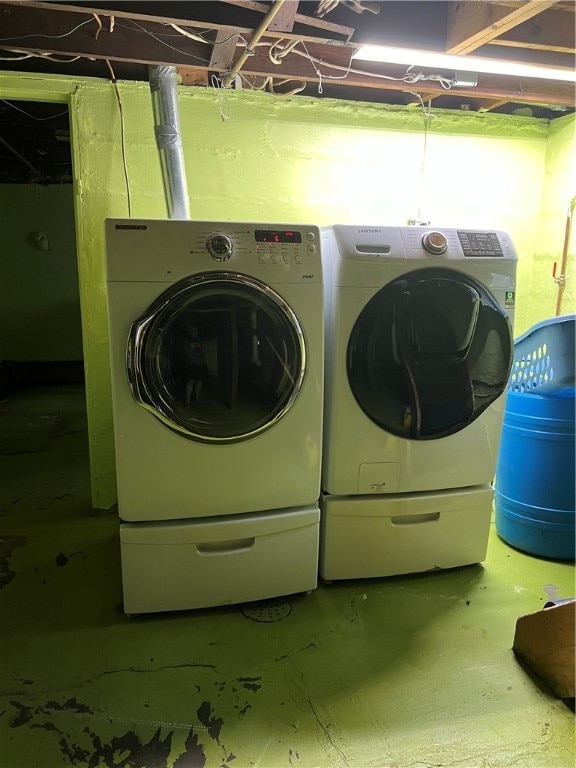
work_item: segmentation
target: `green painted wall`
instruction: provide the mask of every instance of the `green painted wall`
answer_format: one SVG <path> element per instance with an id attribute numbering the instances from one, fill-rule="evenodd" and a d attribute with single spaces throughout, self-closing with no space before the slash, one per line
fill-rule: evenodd
<path id="1" fill-rule="evenodd" d="M 74 205 L 72 185 L 37 186 L 33 185 L 12 184 L 0 186 L 0 360 L 25 361 L 78 361 L 82 359 L 82 341 L 74 214 Z M 46 233 L 49 250 L 44 251 L 35 246 L 34 235 L 38 232 Z"/>
<path id="2" fill-rule="evenodd" d="M 314 223 L 403 224 L 412 218 L 428 219 L 433 225 L 484 226 L 509 230 L 519 250 L 518 311 L 529 314 L 534 246 L 546 166 L 549 125 L 543 120 L 485 114 L 434 112 L 426 120 L 419 108 L 388 108 L 376 105 L 306 98 L 278 99 L 269 94 L 237 91 L 220 98 L 214 91 L 198 88 L 180 89 L 181 120 L 192 219 L 303 221 Z M 105 277 L 102 222 L 105 217 L 128 215 L 118 105 L 112 84 L 102 80 L 10 74 L 0 78 L 0 97 L 70 102 L 74 162 L 76 215 L 94 506 L 105 508 L 116 501 L 107 333 Z M 166 217 L 158 158 L 154 142 L 150 95 L 146 83 L 120 83 L 132 216 L 137 217 Z"/>
<path id="3" fill-rule="evenodd" d="M 566 233 L 566 222 L 570 204 L 576 196 L 576 118 L 572 115 L 553 121 L 548 138 L 542 189 L 542 199 L 533 255 L 530 288 L 530 299 L 521 316 L 521 330 L 525 330 L 539 320 L 555 316 L 558 288 L 552 277 L 553 262 L 557 262 L 559 274 Z M 561 314 L 576 313 L 576 272 L 575 268 L 576 246 L 576 226 L 572 226 L 569 240 L 565 288 L 562 299 Z"/>

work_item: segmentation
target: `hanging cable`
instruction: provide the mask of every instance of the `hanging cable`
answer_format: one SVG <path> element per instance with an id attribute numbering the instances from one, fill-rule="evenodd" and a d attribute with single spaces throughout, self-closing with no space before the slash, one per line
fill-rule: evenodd
<path id="1" fill-rule="evenodd" d="M 39 121 L 43 121 L 53 119 L 68 114 L 68 109 L 65 110 L 56 114 L 43 117 L 38 117 L 28 112 L 17 106 L 11 102 L 5 99 L 0 99 L 4 103 L 14 109 L 24 114 L 28 117 L 35 120 Z"/>
<path id="2" fill-rule="evenodd" d="M 221 121 L 224 122 L 231 117 L 231 109 L 227 98 L 227 94 L 225 93 L 220 80 L 216 75 L 212 74 L 211 79 L 211 85 L 217 96 L 218 101 L 218 105 Z"/>
<path id="3" fill-rule="evenodd" d="M 453 84 L 452 80 L 442 75 L 437 74 L 425 75 L 420 72 L 411 72 L 411 66 L 404 75 L 397 77 L 360 69 L 352 68 L 352 55 L 347 66 L 330 63 L 311 55 L 308 51 L 304 42 L 300 40 L 296 42 L 292 41 L 283 48 L 279 47 L 284 40 L 280 40 L 270 44 L 269 56 L 272 62 L 281 65 L 282 59 L 290 53 L 306 58 L 313 66 L 318 79 L 344 80 L 350 74 L 358 74 L 373 78 L 413 84 L 422 81 L 437 81 L 444 89 L 449 90 Z M 344 72 L 342 76 L 330 75 L 320 70 L 315 65 Z M 304 51 L 298 50 L 297 44 L 302 44 Z"/>
<path id="4" fill-rule="evenodd" d="M 69 31 L 65 33 L 58 35 L 41 34 L 39 33 L 25 35 L 14 37 L 0 38 L 0 42 L 5 42 L 11 40 L 19 40 L 32 38 L 61 39 L 66 37 L 72 34 L 79 29 L 87 24 L 91 23 L 95 20 L 91 14 L 90 18 L 82 22 Z"/>
<path id="5" fill-rule="evenodd" d="M 115 91 L 119 110 L 121 133 L 121 148 L 124 174 L 127 196 L 128 217 L 131 218 L 132 214 L 131 196 L 127 163 L 125 141 L 125 130 L 123 109 L 119 91 L 117 85 L 115 73 L 109 60 L 105 59 L 107 65 L 109 69 L 113 86 Z"/>
<path id="6" fill-rule="evenodd" d="M 15 61 L 36 57 L 51 61 L 57 63 L 61 63 L 65 64 L 74 62 L 82 58 L 87 58 L 93 61 L 96 61 L 91 57 L 83 57 L 79 55 L 71 58 L 57 58 L 58 54 L 52 54 L 40 52 L 27 52 L 14 49 L 14 53 L 21 53 L 24 55 L 17 57 L 0 57 L 0 60 Z"/>
<path id="7" fill-rule="evenodd" d="M 130 21 L 133 26 L 123 24 L 117 21 L 116 26 L 130 29 L 137 28 L 142 32 L 148 35 L 164 46 L 181 54 L 187 56 L 200 62 L 203 64 L 208 64 L 208 59 L 200 57 L 171 45 L 139 24 L 133 19 L 126 19 L 126 21 Z"/>
<path id="8" fill-rule="evenodd" d="M 433 116 L 430 110 L 430 102 L 428 102 L 428 107 L 427 111 L 422 99 L 419 94 L 417 94 L 423 108 L 424 122 L 424 132 L 423 155 L 421 169 L 421 178 L 417 212 L 417 220 L 421 222 L 421 212 L 423 195 L 426 169 L 428 156 L 428 138 L 430 122 Z"/>

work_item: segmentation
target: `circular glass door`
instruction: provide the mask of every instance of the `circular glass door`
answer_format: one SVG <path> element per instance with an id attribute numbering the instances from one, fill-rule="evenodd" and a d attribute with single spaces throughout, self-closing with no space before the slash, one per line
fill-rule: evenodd
<path id="1" fill-rule="evenodd" d="M 135 399 L 169 427 L 189 438 L 205 442 L 234 442 L 255 436 L 275 424 L 289 409 L 301 388 L 305 371 L 305 348 L 302 330 L 295 314 L 279 294 L 263 283 L 242 274 L 218 272 L 206 273 L 179 281 L 160 296 L 131 328 L 127 353 L 128 380 Z"/>
<path id="2" fill-rule="evenodd" d="M 491 294 L 478 282 L 460 273 L 445 269 L 426 268 L 403 275 L 382 288 L 363 309 L 352 330 L 347 349 L 347 371 L 350 387 L 360 407 L 373 422 L 388 432 L 409 439 L 435 439 L 455 433 L 474 421 L 506 388 L 512 360 L 512 332 L 508 318 Z"/>

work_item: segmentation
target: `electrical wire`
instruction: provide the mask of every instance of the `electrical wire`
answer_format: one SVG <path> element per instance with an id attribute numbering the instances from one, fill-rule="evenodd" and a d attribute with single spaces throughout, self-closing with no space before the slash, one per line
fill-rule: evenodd
<path id="1" fill-rule="evenodd" d="M 59 35 L 37 34 L 32 34 L 14 37 L 0 38 L 0 42 L 5 42 L 11 40 L 19 40 L 33 38 L 38 38 L 59 39 L 64 38 L 72 34 L 80 28 L 96 20 L 92 16 L 87 20 L 82 22 L 68 32 Z"/>
<path id="2" fill-rule="evenodd" d="M 292 40 L 287 43 L 284 48 L 280 48 L 277 52 L 276 50 L 284 41 L 284 39 L 280 39 L 271 44 L 268 53 L 270 59 L 273 63 L 278 65 L 282 64 L 282 59 L 287 56 L 300 41 L 298 40 Z"/>
<path id="3" fill-rule="evenodd" d="M 199 34 L 192 33 L 188 31 L 173 23 L 170 23 L 170 26 L 180 34 L 193 40 L 205 43 L 210 42 Z"/>
<path id="4" fill-rule="evenodd" d="M 316 67 L 314 68 L 319 79 L 318 93 L 322 93 L 322 78 L 335 80 L 340 79 L 346 79 L 351 72 L 352 56 L 351 55 L 345 74 L 341 76 L 325 75 Z M 305 51 L 306 55 L 310 62 L 314 66 L 314 60 L 309 53 L 304 42 L 302 40 L 302 45 Z M 295 53 L 299 53 L 297 50 Z"/>
<path id="5" fill-rule="evenodd" d="M 64 38 L 72 34 L 84 25 L 94 22 L 100 24 L 98 32 L 101 28 L 101 24 L 94 14 L 90 18 L 82 22 L 67 32 L 59 35 L 34 34 L 12 37 L 0 38 L 0 43 L 15 40 L 20 40 L 32 38 L 36 38 L 59 39 Z M 181 54 L 192 58 L 207 64 L 207 60 L 181 50 L 165 42 L 159 37 L 142 26 L 132 19 L 126 19 L 126 21 L 130 21 L 132 25 L 153 38 L 163 45 Z M 122 24 L 116 21 L 116 26 L 121 26 L 125 28 L 133 28 L 126 24 Z"/>
<path id="6" fill-rule="evenodd" d="M 204 37 L 199 33 L 192 33 L 185 29 L 173 23 L 169 25 L 180 34 L 194 40 L 215 46 L 223 45 L 235 38 L 242 41 L 243 45 L 247 47 L 248 43 L 241 33 L 235 33 L 223 40 L 217 41 L 212 41 Z M 213 31 L 211 30 L 206 30 L 206 32 Z"/>
<path id="7" fill-rule="evenodd" d="M 17 106 L 11 102 L 5 99 L 0 99 L 0 101 L 18 111 L 35 120 L 39 121 L 43 121 L 53 119 L 68 114 L 68 109 L 65 110 L 54 115 L 50 115 L 45 117 L 37 117 L 26 111 Z"/>
<path id="8" fill-rule="evenodd" d="M 321 82 L 322 79 L 345 79 L 350 73 L 368 76 L 378 79 L 382 79 L 411 84 L 421 81 L 437 81 L 444 89 L 448 90 L 452 87 L 453 81 L 441 75 L 436 74 L 426 75 L 420 72 L 410 72 L 411 66 L 402 77 L 396 77 L 359 69 L 351 68 L 352 56 L 347 67 L 330 63 L 311 55 L 308 51 L 304 42 L 300 40 L 297 44 L 286 46 L 289 50 L 283 49 L 277 50 L 277 46 L 284 41 L 277 41 L 269 45 L 273 52 L 270 57 L 274 64 L 279 62 L 274 59 L 281 59 L 289 53 L 306 58 L 313 65 L 317 64 L 324 67 L 345 72 L 344 76 L 336 76 L 323 73 L 314 65 L 314 69 Z M 299 42 L 303 46 L 304 51 L 298 50 L 296 46 Z"/>
<path id="9" fill-rule="evenodd" d="M 208 64 L 208 59 L 199 57 L 189 53 L 169 44 L 153 33 L 143 27 L 132 19 L 125 19 L 130 22 L 141 31 L 148 35 L 164 46 L 181 54 L 189 57 L 204 64 Z M 126 28 L 133 28 L 128 25 L 116 22 L 116 26 L 120 26 Z"/>
<path id="10" fill-rule="evenodd" d="M 420 81 L 437 81 L 446 91 L 452 87 L 453 81 L 439 74 L 425 75 L 420 72 L 410 72 L 411 67 L 402 77 L 395 77 L 364 70 L 352 69 L 352 55 L 347 67 L 326 62 L 310 54 L 303 40 L 292 40 L 287 42 L 284 48 L 278 48 L 284 40 L 280 40 L 273 43 L 261 42 L 257 46 L 268 46 L 270 60 L 277 65 L 282 64 L 282 59 L 290 53 L 306 58 L 313 66 L 319 81 L 319 93 L 322 93 L 322 80 L 345 80 L 350 73 L 363 75 L 374 78 L 414 84 Z M 126 19 L 131 25 L 116 22 L 116 25 L 131 29 L 135 27 L 169 49 L 200 62 L 204 64 L 208 64 L 208 59 L 199 57 L 171 45 L 132 19 Z M 99 24 L 99 31 L 102 23 L 94 14 L 91 17 L 77 25 L 67 32 L 59 35 L 37 34 L 0 38 L 0 42 L 33 38 L 62 39 L 72 34 L 85 25 L 94 22 Z M 248 44 L 242 35 L 234 34 L 225 40 L 216 42 L 207 41 L 202 35 L 189 32 L 176 24 L 169 25 L 180 35 L 212 45 L 221 45 L 236 37 L 246 49 Z M 0 57 L 0 60 L 21 60 L 35 56 L 41 57 L 57 63 L 69 63 L 85 57 L 79 56 L 66 60 L 54 58 L 48 53 L 27 53 L 22 57 Z M 325 74 L 318 66 L 345 72 L 340 76 Z M 305 51 L 297 50 L 300 43 Z"/>
<path id="11" fill-rule="evenodd" d="M 18 61 L 27 59 L 31 58 L 35 55 L 34 54 L 28 53 L 26 54 L 21 56 L 7 57 L 0 57 L 0 60 L 9 61 Z"/>
<path id="12" fill-rule="evenodd" d="M 269 91 L 279 98 L 287 98 L 303 91 L 306 87 L 306 82 L 302 80 L 296 80 L 292 78 L 275 82 L 273 78 L 269 78 Z M 278 92 L 274 89 L 279 86 L 285 85 L 291 82 L 299 82 L 302 84 L 288 91 Z"/>
<path id="13" fill-rule="evenodd" d="M 96 60 L 89 57 L 76 56 L 68 59 L 53 58 L 59 54 L 52 54 L 45 52 L 26 52 L 15 49 L 13 52 L 25 54 L 20 57 L 0 57 L 0 60 L 11 61 L 17 61 L 35 57 L 51 61 L 57 63 L 71 63 L 82 58 L 88 58 L 91 60 Z"/>
<path id="14" fill-rule="evenodd" d="M 125 129 L 123 109 L 120 95 L 117 84 L 115 73 L 109 60 L 105 59 L 107 65 L 110 71 L 112 83 L 114 87 L 119 109 L 121 133 L 121 148 L 124 174 L 127 196 L 128 217 L 131 218 L 132 214 L 131 196 L 129 178 L 127 164 L 125 140 Z"/>
<path id="15" fill-rule="evenodd" d="M 244 84 L 251 90 L 257 90 L 255 91 L 264 90 L 267 86 L 271 78 L 269 77 L 263 76 L 262 81 L 258 86 L 253 82 L 258 76 L 249 76 L 245 75 L 240 71 L 238 75 Z"/>
<path id="16" fill-rule="evenodd" d="M 213 89 L 216 93 L 218 101 L 218 106 L 221 120 L 223 122 L 231 117 L 231 108 L 226 95 L 223 95 L 223 90 L 220 79 L 216 75 L 212 74 L 211 79 L 211 84 Z"/>
<path id="17" fill-rule="evenodd" d="M 420 95 L 417 94 L 423 107 L 424 123 L 424 134 L 423 153 L 421 169 L 421 176 L 420 187 L 417 211 L 417 220 L 422 221 L 421 211 L 427 162 L 428 158 L 428 140 L 431 118 L 434 117 L 430 111 L 430 101 L 427 111 Z"/>

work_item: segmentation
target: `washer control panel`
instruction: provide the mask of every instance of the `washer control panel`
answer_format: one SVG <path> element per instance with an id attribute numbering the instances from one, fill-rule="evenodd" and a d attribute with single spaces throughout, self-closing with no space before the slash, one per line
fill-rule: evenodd
<path id="1" fill-rule="evenodd" d="M 392 262 L 423 259 L 445 263 L 450 261 L 472 258 L 489 258 L 516 261 L 517 256 L 509 234 L 501 230 L 466 229 L 448 228 L 430 229 L 417 226 L 369 226 L 335 225 L 331 229 L 341 259 L 360 262 Z M 330 239 L 326 234 L 326 241 Z"/>

